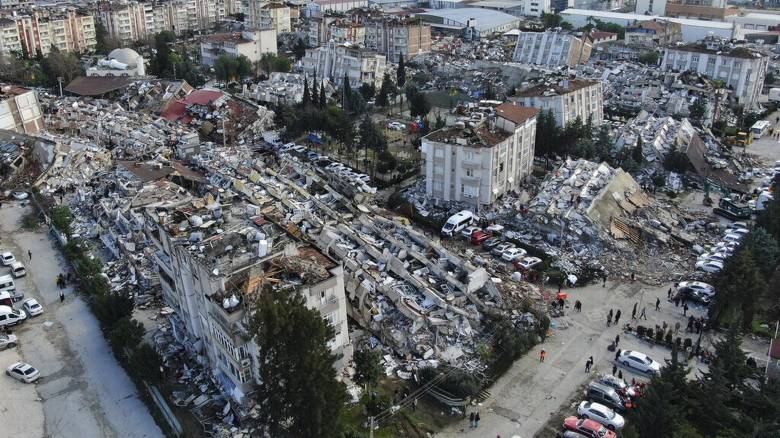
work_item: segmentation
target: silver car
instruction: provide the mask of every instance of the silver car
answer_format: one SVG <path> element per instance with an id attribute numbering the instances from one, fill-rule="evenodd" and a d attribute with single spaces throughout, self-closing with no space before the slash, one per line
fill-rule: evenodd
<path id="1" fill-rule="evenodd" d="M 645 354 L 640 352 L 627 350 L 622 352 L 618 359 L 618 363 L 628 368 L 630 368 L 646 374 L 651 375 L 659 373 L 661 367 L 659 363 L 655 361 Z"/>
<path id="2" fill-rule="evenodd" d="M 582 418 L 594 420 L 611 430 L 621 430 L 625 425 L 625 420 L 621 415 L 616 413 L 608 407 L 599 403 L 587 401 L 582 401 L 578 407 L 578 413 Z"/>
<path id="3" fill-rule="evenodd" d="M 0 334 L 0 350 L 15 348 L 17 345 L 17 339 L 16 335 L 12 334 Z"/>

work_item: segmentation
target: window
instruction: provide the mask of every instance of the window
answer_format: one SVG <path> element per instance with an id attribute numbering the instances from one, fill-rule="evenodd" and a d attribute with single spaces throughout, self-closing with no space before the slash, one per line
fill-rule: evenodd
<path id="1" fill-rule="evenodd" d="M 499 172 L 503 172 L 504 170 L 504 164 L 503 162 L 499 164 Z"/>
<path id="2" fill-rule="evenodd" d="M 469 168 L 470 169 L 466 169 L 466 173 L 465 171 L 467 177 L 473 177 L 473 170 Z"/>

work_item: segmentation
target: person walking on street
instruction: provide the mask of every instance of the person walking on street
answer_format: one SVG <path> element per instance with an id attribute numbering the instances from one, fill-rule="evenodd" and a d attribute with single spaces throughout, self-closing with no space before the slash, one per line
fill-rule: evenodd
<path id="1" fill-rule="evenodd" d="M 591 364 L 590 359 L 586 360 L 585 368 L 585 372 L 587 373 L 590 372 Z"/>
<path id="2" fill-rule="evenodd" d="M 618 378 L 622 380 L 623 378 L 622 370 L 619 370 L 618 373 Z"/>
<path id="3" fill-rule="evenodd" d="M 615 344 L 616 348 L 618 346 L 620 341 L 620 337 L 618 333 L 615 338 Z"/>
<path id="4" fill-rule="evenodd" d="M 667 298 L 670 300 L 671 300 L 672 292 L 672 288 L 670 287 L 667 294 Z"/>
<path id="5" fill-rule="evenodd" d="M 659 311 L 660 307 L 660 298 L 657 297 L 656 302 L 655 310 L 658 311 Z"/>
<path id="6" fill-rule="evenodd" d="M 684 314 L 684 316 L 687 316 L 687 312 L 689 308 L 687 304 L 684 304 L 683 308 Z"/>
<path id="7" fill-rule="evenodd" d="M 675 323 L 675 329 L 674 333 L 677 334 L 679 333 L 680 326 L 680 322 L 679 321 Z"/>
<path id="8" fill-rule="evenodd" d="M 634 282 L 635 280 L 635 274 L 633 271 L 631 274 L 631 282 Z"/>
<path id="9" fill-rule="evenodd" d="M 621 316 L 621 311 L 622 310 L 618 309 L 615 315 L 614 325 L 615 323 L 616 327 L 619 323 L 619 320 Z"/>
<path id="10" fill-rule="evenodd" d="M 479 427 L 480 417 L 480 415 L 478 411 L 475 416 L 475 426 L 473 427 L 477 428 Z"/>
<path id="11" fill-rule="evenodd" d="M 602 287 L 605 287 L 606 286 L 606 282 L 607 278 L 606 273 L 602 278 L 603 282 Z"/>
<path id="12" fill-rule="evenodd" d="M 642 310 L 640 314 L 639 319 L 645 318 L 643 319 L 647 320 L 646 313 L 646 306 L 643 306 Z"/>
<path id="13" fill-rule="evenodd" d="M 575 303 L 574 308 L 576 312 L 580 312 L 581 310 L 581 302 L 578 300 L 576 300 Z"/>
<path id="14" fill-rule="evenodd" d="M 475 420 L 475 413 L 473 412 L 471 412 L 469 416 L 470 425 L 469 426 L 470 428 L 474 428 Z"/>
<path id="15" fill-rule="evenodd" d="M 617 365 L 615 364 L 613 364 L 612 373 L 613 377 L 617 371 Z"/>
<path id="16" fill-rule="evenodd" d="M 59 296 L 61 303 L 63 303 L 65 298 L 63 290 L 62 292 L 61 290 Z"/>
<path id="17" fill-rule="evenodd" d="M 543 348 L 540 353 L 540 363 L 543 363 L 545 360 L 546 352 Z"/>
<path id="18" fill-rule="evenodd" d="M 616 362 L 619 358 L 622 352 L 622 350 L 618 349 L 617 348 L 615 356 L 615 360 Z"/>
<path id="19" fill-rule="evenodd" d="M 634 306 L 633 304 L 632 315 L 632 319 L 636 319 L 636 314 L 638 303 L 635 302 Z"/>
<path id="20" fill-rule="evenodd" d="M 31 250 L 28 249 L 28 255 L 30 262 L 32 257 L 31 254 Z"/>
<path id="21" fill-rule="evenodd" d="M 613 315 L 613 311 L 611 308 L 607 316 L 607 327 L 611 326 L 612 319 Z"/>

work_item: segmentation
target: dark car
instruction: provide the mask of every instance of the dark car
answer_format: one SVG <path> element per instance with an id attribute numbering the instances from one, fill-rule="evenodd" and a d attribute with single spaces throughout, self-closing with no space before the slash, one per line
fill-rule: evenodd
<path id="1" fill-rule="evenodd" d="M 709 305 L 712 301 L 712 297 L 706 293 L 702 292 L 701 290 L 685 287 L 679 289 L 680 296 L 700 303 L 705 305 Z"/>
<path id="2" fill-rule="evenodd" d="M 502 242 L 502 239 L 499 237 L 491 237 L 483 242 L 483 248 L 487 250 L 490 250 Z"/>

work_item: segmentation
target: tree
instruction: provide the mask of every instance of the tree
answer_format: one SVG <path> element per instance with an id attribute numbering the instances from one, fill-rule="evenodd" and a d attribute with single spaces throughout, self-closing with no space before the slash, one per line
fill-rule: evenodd
<path id="1" fill-rule="evenodd" d="M 496 94 L 494 90 L 493 89 L 492 84 L 490 81 L 486 81 L 485 85 L 485 89 L 483 95 L 484 99 L 489 100 L 493 100 L 496 98 Z"/>
<path id="2" fill-rule="evenodd" d="M 244 54 L 237 57 L 225 54 L 216 59 L 214 64 L 214 68 L 216 76 L 227 83 L 233 80 L 237 80 L 249 76 L 252 72 L 252 66 L 249 60 Z"/>
<path id="3" fill-rule="evenodd" d="M 772 85 L 775 83 L 775 79 L 774 74 L 770 71 L 765 75 L 765 79 L 764 83 L 767 85 Z"/>
<path id="4" fill-rule="evenodd" d="M 318 107 L 321 109 L 325 109 L 327 105 L 327 101 L 324 80 L 321 84 L 319 98 Z"/>
<path id="5" fill-rule="evenodd" d="M 399 88 L 403 88 L 405 84 L 406 78 L 406 72 L 404 59 L 403 55 L 400 55 L 399 62 L 396 73 L 396 83 Z"/>
<path id="6" fill-rule="evenodd" d="M 308 78 L 304 76 L 304 84 L 302 102 L 303 106 L 307 106 L 311 103 L 311 99 L 309 87 Z"/>
<path id="7" fill-rule="evenodd" d="M 307 48 L 307 46 L 303 39 L 299 38 L 298 40 L 297 38 L 295 45 L 294 45 L 292 50 L 296 60 L 300 60 L 301 59 L 305 56 L 305 52 Z"/>
<path id="8" fill-rule="evenodd" d="M 610 161 L 612 157 L 612 153 L 614 146 L 611 139 L 608 125 L 604 124 L 600 128 L 598 134 L 596 142 L 596 154 L 601 161 Z"/>
<path id="9" fill-rule="evenodd" d="M 139 346 L 145 331 L 142 324 L 128 316 L 122 318 L 115 323 L 109 334 L 108 339 L 116 354 L 124 356 L 124 349 L 128 349 L 132 350 Z"/>
<path id="10" fill-rule="evenodd" d="M 701 124 L 706 114 L 707 109 L 707 105 L 705 101 L 701 97 L 697 97 L 691 105 L 689 109 L 690 118 L 697 123 Z"/>
<path id="11" fill-rule="evenodd" d="M 334 330 L 317 311 L 306 307 L 304 297 L 295 290 L 270 288 L 259 293 L 255 302 L 251 304 L 251 314 L 250 332 L 258 348 L 258 375 L 262 378 L 253 395 L 260 406 L 260 420 L 267 425 L 269 436 L 287 436 L 336 438 L 340 435 L 339 418 L 347 397 L 344 385 L 336 380 L 335 363 L 339 358 L 331 352 L 328 344 L 335 336 Z"/>
<path id="12" fill-rule="evenodd" d="M 375 87 L 373 83 L 364 83 L 359 87 L 358 92 L 362 95 L 363 99 L 367 101 L 373 99 L 376 93 Z"/>
<path id="13" fill-rule="evenodd" d="M 424 118 L 430 111 L 431 105 L 426 96 L 422 93 L 413 85 L 409 85 L 406 89 L 406 96 L 409 103 L 410 112 L 413 117 L 417 117 Z"/>
<path id="14" fill-rule="evenodd" d="M 780 196 L 775 195 L 773 200 L 770 200 L 765 203 L 764 210 L 760 211 L 757 217 L 757 224 L 769 233 L 769 234 L 774 236 L 776 241 L 780 244 Z M 778 194 L 780 193 L 780 177 L 776 177 L 773 185 L 773 193 Z"/>
<path id="15" fill-rule="evenodd" d="M 131 317 L 134 306 L 133 299 L 122 293 L 110 292 L 105 294 L 93 296 L 93 312 L 102 325 L 110 330 L 122 319 Z M 99 281 L 105 282 L 105 279 L 99 275 L 93 276 Z"/>
<path id="16" fill-rule="evenodd" d="M 646 52 L 639 55 L 638 61 L 644 64 L 653 66 L 658 64 L 659 56 L 658 52 L 650 51 L 651 52 Z"/>
<path id="17" fill-rule="evenodd" d="M 768 281 L 778 265 L 778 258 L 780 255 L 780 248 L 778 248 L 778 243 L 773 236 L 768 233 L 765 229 L 759 227 L 752 230 L 742 241 L 742 246 L 749 250 L 752 254 L 755 261 L 764 278 Z"/>
<path id="18" fill-rule="evenodd" d="M 172 77 L 172 66 L 170 62 L 170 58 L 171 50 L 169 44 L 176 40 L 176 35 L 169 31 L 163 31 L 155 35 L 154 39 L 155 51 L 156 51 L 150 67 L 151 72 L 161 77 Z"/>
<path id="19" fill-rule="evenodd" d="M 709 310 L 710 318 L 718 322 L 723 322 L 731 324 L 735 323 L 741 318 L 743 328 L 748 329 L 753 321 L 755 303 L 764 292 L 766 287 L 765 281 L 749 249 L 741 246 L 735 254 L 725 260 L 723 269 L 713 278 L 713 285 L 716 290 L 715 300 Z"/>
<path id="20" fill-rule="evenodd" d="M 663 164 L 665 169 L 674 172 L 680 173 L 684 173 L 689 167 L 689 163 L 688 156 L 684 153 L 678 149 L 676 145 L 672 145 L 670 150 L 664 158 Z"/>
<path id="21" fill-rule="evenodd" d="M 631 152 L 631 157 L 636 163 L 641 165 L 644 161 L 643 145 L 643 141 L 641 135 L 639 135 L 635 146 Z"/>
<path id="22" fill-rule="evenodd" d="M 381 356 L 380 352 L 377 350 L 364 349 L 354 352 L 353 359 L 355 366 L 355 382 L 362 385 L 364 384 L 370 387 L 375 387 L 383 370 L 380 364 Z"/>
<path id="23" fill-rule="evenodd" d="M 381 107 L 385 107 L 389 105 L 389 96 L 395 93 L 395 86 L 393 83 L 389 73 L 385 71 L 380 89 L 377 96 L 376 104 Z"/>
<path id="24" fill-rule="evenodd" d="M 68 206 L 64 205 L 59 205 L 51 209 L 50 214 L 52 224 L 62 233 L 69 237 L 70 237 L 71 233 L 71 226 L 73 219 L 71 212 Z"/>
<path id="25" fill-rule="evenodd" d="M 41 63 L 41 67 L 44 77 L 42 78 L 44 83 L 50 86 L 58 84 L 58 77 L 62 77 L 66 84 L 78 76 L 84 76 L 84 70 L 81 62 L 78 56 L 72 52 L 66 52 L 52 51 L 45 57 Z"/>
<path id="26" fill-rule="evenodd" d="M 286 57 L 271 53 L 264 53 L 260 60 L 256 61 L 256 65 L 259 70 L 264 73 L 269 74 L 273 72 L 289 72 L 291 68 L 291 61 Z"/>

